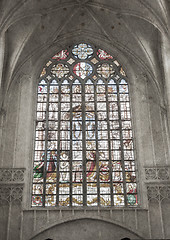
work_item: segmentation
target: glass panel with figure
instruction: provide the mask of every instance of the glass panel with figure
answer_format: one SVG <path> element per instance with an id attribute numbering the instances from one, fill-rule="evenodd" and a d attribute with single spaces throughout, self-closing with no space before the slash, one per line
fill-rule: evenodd
<path id="1" fill-rule="evenodd" d="M 136 170 L 135 164 L 134 143 L 128 81 L 126 74 L 118 60 L 107 51 L 87 43 L 78 43 L 66 49 L 59 51 L 53 56 L 48 61 L 42 68 L 38 85 L 37 96 L 34 149 L 32 196 L 32 207 L 81 207 L 85 206 L 92 207 L 133 207 L 138 205 Z"/>

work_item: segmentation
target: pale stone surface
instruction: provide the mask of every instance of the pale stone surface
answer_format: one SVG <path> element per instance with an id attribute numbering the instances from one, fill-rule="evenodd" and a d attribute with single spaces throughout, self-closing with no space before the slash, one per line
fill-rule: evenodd
<path id="1" fill-rule="evenodd" d="M 55 239 L 118 239 L 124 237 L 153 239 L 157 238 L 166 239 L 170 238 L 169 224 L 170 214 L 169 202 L 170 170 L 169 140 L 170 118 L 170 18 L 170 0 L 148 0 L 99 0 L 58 0 L 54 1 L 36 0 L 1 0 L 0 5 L 0 135 L 0 167 L 4 169 L 0 171 L 0 229 L 2 233 L 2 240 L 22 239 L 27 240 L 36 235 L 35 240 L 50 238 Z M 130 209 L 93 209 L 89 208 L 76 210 L 70 209 L 32 209 L 30 204 L 35 119 L 37 82 L 43 66 L 49 58 L 60 50 L 80 41 L 88 42 L 107 50 L 111 54 L 117 58 L 126 71 L 129 82 L 135 144 L 137 172 L 138 176 L 139 207 Z M 14 173 L 18 169 L 18 174 L 14 179 Z"/>
<path id="2" fill-rule="evenodd" d="M 142 238 L 133 233 L 114 224 L 108 223 L 104 221 L 99 220 L 85 219 L 79 219 L 81 220 L 70 221 L 54 227 L 32 239 L 37 240 L 41 240 L 39 239 L 45 238 L 45 239 L 49 237 L 55 240 L 59 240 L 66 239 L 70 240 L 73 239 L 77 240 L 81 238 L 85 240 L 91 239 L 91 238 L 95 240 L 102 239 L 107 239 L 105 240 L 114 239 L 120 239 L 126 237 L 128 237 L 132 239 L 142 239 Z"/>

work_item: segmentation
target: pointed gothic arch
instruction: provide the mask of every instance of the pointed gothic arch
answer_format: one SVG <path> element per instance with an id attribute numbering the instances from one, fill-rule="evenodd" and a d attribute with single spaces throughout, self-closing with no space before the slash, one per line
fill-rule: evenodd
<path id="1" fill-rule="evenodd" d="M 121 207 L 128 206 L 138 206 L 137 195 L 135 165 L 134 149 L 128 84 L 128 80 L 124 71 L 118 60 L 103 50 L 86 43 L 80 43 L 63 50 L 53 56 L 46 64 L 43 68 L 38 85 L 37 104 L 37 112 L 35 142 L 32 197 L 32 206 L 117 206 Z"/>

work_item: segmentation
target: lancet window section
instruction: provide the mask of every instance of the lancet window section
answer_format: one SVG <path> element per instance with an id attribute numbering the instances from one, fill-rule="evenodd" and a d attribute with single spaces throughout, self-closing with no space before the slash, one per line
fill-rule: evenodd
<path id="1" fill-rule="evenodd" d="M 101 206 L 105 207 L 114 206 L 122 207 L 127 206 L 138 206 L 137 193 L 133 138 L 129 97 L 129 89 L 126 75 L 122 67 L 116 59 L 105 51 L 85 43 L 81 43 L 70 48 L 59 52 L 51 58 L 43 68 L 38 85 L 36 123 L 34 161 L 33 172 L 32 207 L 57 206 Z"/>

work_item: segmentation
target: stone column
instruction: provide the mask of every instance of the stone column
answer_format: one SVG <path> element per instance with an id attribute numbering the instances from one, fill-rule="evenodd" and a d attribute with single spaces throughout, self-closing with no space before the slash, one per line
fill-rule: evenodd
<path id="1" fill-rule="evenodd" d="M 168 146 L 170 142 L 170 109 L 170 41 L 168 36 L 162 36 L 162 58 L 164 67 L 165 83 L 165 96 L 167 108 L 167 128 L 168 142 Z M 169 156 L 170 158 L 170 154 L 169 152 Z"/>
<path id="2" fill-rule="evenodd" d="M 23 189 L 24 185 L 24 169 L 5 168 L 1 168 L 0 171 L 0 231 L 1 235 L 0 237 L 1 239 L 12 240 L 20 239 L 21 234 L 22 208 Z"/>

